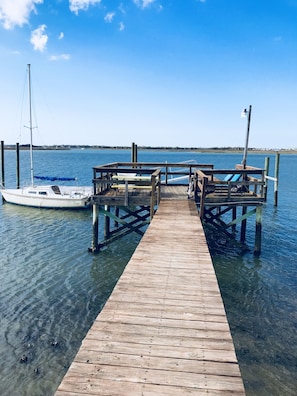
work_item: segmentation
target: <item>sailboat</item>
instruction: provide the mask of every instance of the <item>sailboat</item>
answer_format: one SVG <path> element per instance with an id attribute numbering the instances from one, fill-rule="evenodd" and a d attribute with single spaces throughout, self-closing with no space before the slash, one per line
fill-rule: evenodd
<path id="1" fill-rule="evenodd" d="M 18 189 L 3 188 L 1 191 L 3 197 L 6 202 L 19 205 L 42 208 L 76 209 L 88 208 L 90 205 L 90 200 L 93 190 L 92 186 L 67 186 L 54 184 L 46 185 L 35 185 L 34 182 L 33 155 L 33 132 L 31 94 L 31 71 L 30 64 L 28 64 L 28 82 L 29 104 L 29 120 L 30 140 L 30 168 L 31 184 Z M 47 177 L 48 176 L 34 177 L 45 180 L 55 181 L 76 180 L 71 178 Z"/>

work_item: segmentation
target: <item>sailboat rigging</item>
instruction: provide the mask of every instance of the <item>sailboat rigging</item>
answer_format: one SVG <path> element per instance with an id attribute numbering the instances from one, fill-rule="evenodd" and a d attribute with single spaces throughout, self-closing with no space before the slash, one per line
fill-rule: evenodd
<path id="1" fill-rule="evenodd" d="M 90 199 L 93 190 L 91 186 L 38 185 L 34 185 L 33 149 L 33 135 L 32 106 L 31 81 L 31 65 L 28 63 L 28 84 L 29 106 L 29 126 L 27 127 L 30 131 L 30 171 L 31 185 L 16 189 L 5 188 L 1 190 L 2 196 L 6 202 L 26 206 L 45 208 L 78 209 L 90 207 Z M 39 176 L 34 177 L 43 180 L 58 181 L 77 180 L 74 178 Z"/>

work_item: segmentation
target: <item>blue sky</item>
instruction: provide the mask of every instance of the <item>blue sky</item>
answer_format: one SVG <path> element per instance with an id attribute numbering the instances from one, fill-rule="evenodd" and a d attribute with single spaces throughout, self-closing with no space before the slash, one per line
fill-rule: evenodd
<path id="1" fill-rule="evenodd" d="M 28 142 L 28 115 L 25 104 L 26 95 L 25 82 L 27 64 L 31 63 L 34 124 L 34 144 L 130 145 L 133 141 L 140 146 L 217 147 L 244 146 L 247 120 L 241 117 L 242 108 L 252 107 L 249 147 L 263 148 L 297 148 L 297 120 L 296 116 L 297 86 L 297 0 L 92 0 L 0 0 L 1 124 L 0 139 L 8 144 Z"/>

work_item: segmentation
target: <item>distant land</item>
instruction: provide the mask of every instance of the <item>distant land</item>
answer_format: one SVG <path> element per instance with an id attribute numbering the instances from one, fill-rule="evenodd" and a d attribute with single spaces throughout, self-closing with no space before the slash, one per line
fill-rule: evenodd
<path id="1" fill-rule="evenodd" d="M 245 147 L 211 147 L 207 148 L 203 147 L 190 147 L 150 146 L 137 146 L 138 150 L 156 150 L 163 151 L 165 150 L 172 151 L 214 152 L 224 153 L 225 152 L 242 153 Z M 112 150 L 124 150 L 131 149 L 131 146 L 117 146 L 95 145 L 60 145 L 42 146 L 38 146 L 34 145 L 33 148 L 35 150 L 70 150 L 75 149 L 88 150 L 86 149 L 105 150 L 109 149 Z M 248 148 L 248 152 L 261 153 L 278 153 L 276 152 L 291 154 L 297 154 L 297 148 L 292 149 L 278 148 Z M 19 150 L 28 150 L 30 146 L 28 143 L 23 145 L 19 145 Z M 11 150 L 15 150 L 17 145 L 13 145 L 4 145 L 4 149 Z"/>

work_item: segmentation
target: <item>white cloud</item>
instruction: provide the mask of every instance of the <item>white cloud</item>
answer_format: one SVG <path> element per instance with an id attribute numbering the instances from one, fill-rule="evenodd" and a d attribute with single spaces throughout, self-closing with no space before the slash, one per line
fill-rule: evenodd
<path id="1" fill-rule="evenodd" d="M 49 60 L 50 59 L 52 61 L 66 60 L 70 60 L 71 56 L 68 54 L 62 54 L 58 55 L 54 55 L 50 56 Z"/>
<path id="2" fill-rule="evenodd" d="M 114 12 L 110 12 L 106 14 L 104 18 L 104 21 L 110 23 L 111 23 L 115 15 L 115 14 Z"/>
<path id="3" fill-rule="evenodd" d="M 70 10 L 76 14 L 77 15 L 80 10 L 86 10 L 88 9 L 90 5 L 94 5 L 101 2 L 101 0 L 69 0 L 70 8 Z"/>
<path id="4" fill-rule="evenodd" d="M 28 23 L 28 19 L 31 12 L 37 13 L 35 5 L 38 4 L 42 4 L 44 0 L 0 0 L 0 18 L 3 22 L 4 29 L 13 29 L 15 25 L 22 26 L 27 23 Z"/>
<path id="5" fill-rule="evenodd" d="M 133 0 L 136 5 L 137 6 L 144 9 L 145 8 L 149 7 L 152 4 L 157 0 Z"/>
<path id="6" fill-rule="evenodd" d="M 58 37 L 59 40 L 62 40 L 64 38 L 64 34 L 65 33 L 61 32 Z"/>
<path id="7" fill-rule="evenodd" d="M 38 28 L 31 32 L 31 39 L 30 41 L 32 45 L 33 43 L 34 50 L 38 50 L 38 51 L 42 52 L 46 49 L 46 45 L 48 40 L 48 35 L 46 34 L 44 34 L 46 27 L 46 25 L 42 24 L 44 25 L 40 25 Z"/>
<path id="8" fill-rule="evenodd" d="M 125 29 L 125 26 L 123 22 L 120 22 L 119 25 L 119 30 L 122 31 Z"/>

